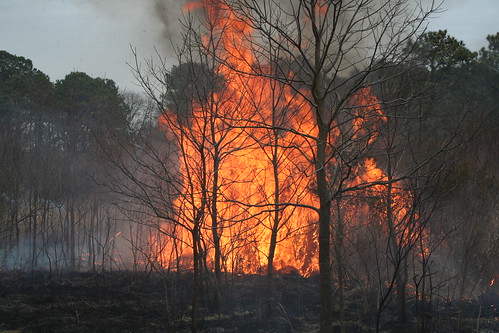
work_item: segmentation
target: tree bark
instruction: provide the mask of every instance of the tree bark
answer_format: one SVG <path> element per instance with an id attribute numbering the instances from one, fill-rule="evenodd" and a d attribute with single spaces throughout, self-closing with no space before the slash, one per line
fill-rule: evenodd
<path id="1" fill-rule="evenodd" d="M 331 233 L 330 229 L 331 211 L 331 203 L 326 171 L 325 167 L 326 147 L 326 142 L 328 134 L 328 128 L 322 124 L 319 124 L 319 134 L 317 146 L 316 174 L 318 195 L 320 203 L 319 212 L 319 258 L 320 280 L 320 289 L 321 293 L 320 300 L 321 307 L 320 312 L 320 333 L 328 333 L 332 332 L 332 312 L 333 308 L 332 297 L 332 270 L 330 258 L 330 241 Z"/>
<path id="2" fill-rule="evenodd" d="M 341 202 L 339 197 L 337 203 L 337 226 L 335 234 L 335 241 L 334 246 L 338 277 L 338 284 L 339 304 L 340 318 L 341 332 L 346 333 L 347 329 L 345 319 L 345 308 L 344 279 L 344 266 L 343 255 L 342 251 L 344 242 L 344 224 L 343 217 L 341 213 Z"/>
<path id="3" fill-rule="evenodd" d="M 215 282 L 214 299 L 215 307 L 219 312 L 221 308 L 221 302 L 220 289 L 222 280 L 221 275 L 221 258 L 220 237 L 218 221 L 218 189 L 219 169 L 218 146 L 215 150 L 215 155 L 213 165 L 214 169 L 213 176 L 213 185 L 211 197 L 211 208 L 212 232 L 214 247 L 214 260 Z"/>
<path id="4" fill-rule="evenodd" d="M 201 263 L 199 249 L 200 240 L 199 229 L 199 222 L 194 221 L 194 226 L 192 230 L 193 244 L 193 283 L 192 298 L 191 321 L 191 332 L 194 333 L 198 332 L 198 325 L 199 301 L 200 287 L 199 289 L 200 279 L 200 275 Z"/>

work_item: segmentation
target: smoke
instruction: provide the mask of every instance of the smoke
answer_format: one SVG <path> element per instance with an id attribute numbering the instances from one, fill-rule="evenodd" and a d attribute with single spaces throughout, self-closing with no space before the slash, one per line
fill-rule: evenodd
<path id="1" fill-rule="evenodd" d="M 181 29 L 179 28 L 182 17 L 182 9 L 188 1 L 186 0 L 152 0 L 154 3 L 154 12 L 155 16 L 159 19 L 163 26 L 163 39 L 172 41 L 174 45 L 179 43 L 181 39 L 181 34 L 180 36 Z"/>
<path id="2" fill-rule="evenodd" d="M 78 70 L 88 72 L 94 75 L 113 79 L 123 91 L 142 92 L 133 71 L 130 67 L 135 68 L 134 54 L 136 53 L 139 63 L 144 63 L 146 59 L 153 59 L 159 56 L 165 61 L 165 67 L 171 67 L 176 63 L 175 46 L 182 43 L 182 31 L 181 24 L 184 14 L 182 9 L 189 0 L 90 0 L 84 1 L 73 1 L 69 7 L 76 26 L 80 27 L 81 38 L 75 43 L 79 45 L 85 41 L 84 51 L 76 54 L 77 60 L 85 64 L 85 66 L 80 66 Z"/>
<path id="3" fill-rule="evenodd" d="M 109 0 L 105 1 L 93 0 L 79 3 L 84 9 L 91 10 L 97 16 L 104 16 L 104 19 L 119 27 L 120 32 L 126 35 L 132 48 L 137 49 L 138 54 L 146 58 L 159 51 L 161 55 L 168 58 L 173 55 L 173 46 L 181 43 L 181 35 L 180 22 L 183 16 L 182 8 L 188 0 L 145 0 L 141 1 L 131 0 Z"/>
<path id="4" fill-rule="evenodd" d="M 194 0 L 145 0 L 141 1 L 131 0 L 90 0 L 80 2 L 79 5 L 94 12 L 94 15 L 100 16 L 104 16 L 119 26 L 121 33 L 126 34 L 130 41 L 131 46 L 137 49 L 138 53 L 145 55 L 142 57 L 146 58 L 153 54 L 158 50 L 162 56 L 167 57 L 173 56 L 175 46 L 181 44 L 182 40 L 182 23 L 185 13 L 182 9 L 185 5 Z M 430 7 L 432 3 L 440 3 L 444 0 L 403 0 L 415 6 Z M 287 13 L 291 12 L 293 7 L 291 4 L 296 1 L 275 1 L 275 4 L 279 6 L 280 10 Z M 256 0 L 258 7 L 262 8 L 266 0 Z M 379 0 L 380 6 L 385 2 Z M 372 3 L 378 2 L 377 0 Z"/>

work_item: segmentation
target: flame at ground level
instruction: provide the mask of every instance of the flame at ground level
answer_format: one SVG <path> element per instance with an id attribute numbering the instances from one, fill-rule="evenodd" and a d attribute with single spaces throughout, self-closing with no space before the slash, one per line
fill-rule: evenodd
<path id="1" fill-rule="evenodd" d="M 184 268 L 192 268 L 193 231 L 196 224 L 199 228 L 202 257 L 207 268 L 214 269 L 215 251 L 219 248 L 221 266 L 224 271 L 246 273 L 263 273 L 267 271 L 269 257 L 273 257 L 273 267 L 277 271 L 293 266 L 303 277 L 318 272 L 318 244 L 317 215 L 318 199 L 313 190 L 314 176 L 313 164 L 309 162 L 313 153 L 308 137 L 315 134 L 310 108 L 295 95 L 281 93 L 285 98 L 271 106 L 272 96 L 266 95 L 266 81 L 248 79 L 248 83 L 261 98 L 257 108 L 253 105 L 245 105 L 240 99 L 224 98 L 224 94 L 233 97 L 233 92 L 222 92 L 210 103 L 194 104 L 193 113 L 188 126 L 173 126 L 172 122 L 178 121 L 174 115 L 160 118 L 161 126 L 171 131 L 178 140 L 181 163 L 180 173 L 184 191 L 175 199 L 176 218 L 180 227 L 175 234 L 178 248 L 173 249 L 174 243 L 161 247 L 161 261 L 163 266 L 174 267 L 174 250 L 182 257 Z M 386 225 L 387 213 L 387 177 L 372 158 L 366 158 L 355 168 L 350 185 L 374 184 L 354 195 L 341 200 L 340 213 L 333 212 L 333 222 L 341 214 L 348 228 L 362 227 L 363 223 L 376 224 L 381 235 L 387 235 L 390 227 Z M 391 185 L 391 209 L 397 236 L 405 242 L 413 242 L 419 231 L 408 227 L 410 211 L 410 197 L 397 182 Z M 276 131 L 273 126 L 254 128 L 255 118 L 260 123 L 272 124 L 279 127 L 272 119 L 276 106 L 280 109 L 286 109 L 293 119 L 285 119 L 290 129 Z M 358 93 L 369 97 L 370 106 L 375 98 L 367 88 Z M 357 118 L 372 112 L 369 106 L 362 112 L 357 111 Z M 171 234 L 172 225 L 164 224 L 165 234 Z M 238 126 L 228 126 L 228 120 L 238 119 Z M 356 128 L 355 135 L 360 133 L 359 121 L 350 128 Z M 235 117 L 234 111 L 243 113 Z M 275 244 L 275 249 L 271 250 L 271 244 Z"/>

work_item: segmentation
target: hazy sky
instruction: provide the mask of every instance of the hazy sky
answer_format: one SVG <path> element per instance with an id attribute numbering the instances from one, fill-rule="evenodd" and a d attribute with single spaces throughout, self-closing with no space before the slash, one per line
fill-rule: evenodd
<path id="1" fill-rule="evenodd" d="M 31 59 L 36 67 L 48 75 L 52 81 L 59 80 L 72 71 L 83 71 L 90 75 L 113 79 L 123 89 L 138 90 L 127 63 L 133 63 L 133 58 L 130 45 L 136 48 L 140 58 L 147 58 L 154 54 L 155 47 L 163 54 L 168 55 L 168 36 L 178 34 L 180 30 L 176 16 L 185 0 L 0 0 L 0 50 Z M 468 48 L 475 51 L 486 45 L 486 35 L 499 32 L 499 0 L 447 0 L 444 5 L 447 11 L 432 15 L 429 30 L 447 29 L 450 35 L 464 41 Z"/>

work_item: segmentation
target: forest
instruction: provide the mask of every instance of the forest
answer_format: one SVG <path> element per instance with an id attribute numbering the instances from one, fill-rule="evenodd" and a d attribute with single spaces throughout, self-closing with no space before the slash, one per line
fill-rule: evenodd
<path id="1" fill-rule="evenodd" d="M 132 48 L 136 62 L 130 66 L 143 92 L 121 91 L 114 81 L 73 71 L 54 83 L 28 57 L 0 50 L 0 331 L 32 332 L 499 332 L 499 216 L 498 205 L 499 79 L 499 32 L 484 36 L 489 45 L 475 52 L 445 31 L 425 31 L 424 25 L 434 7 L 410 9 L 406 1 L 290 1 L 289 7 L 273 0 L 264 5 L 258 0 L 213 0 L 189 3 L 180 24 L 184 39 L 175 49 L 176 65 L 168 66 L 163 55 L 143 60 Z"/>

